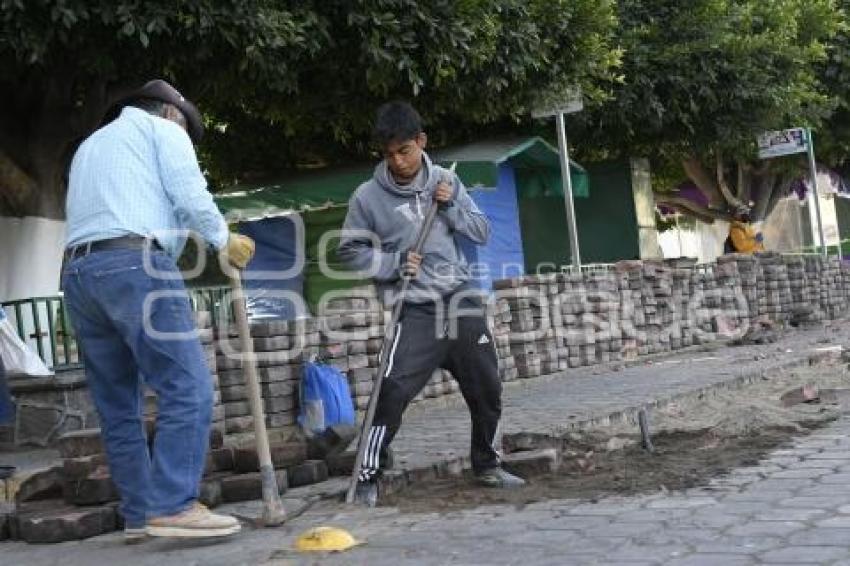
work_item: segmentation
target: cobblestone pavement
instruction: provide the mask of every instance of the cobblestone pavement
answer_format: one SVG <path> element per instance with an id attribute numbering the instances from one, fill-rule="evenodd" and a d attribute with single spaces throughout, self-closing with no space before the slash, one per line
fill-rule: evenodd
<path id="1" fill-rule="evenodd" d="M 850 418 L 845 418 L 772 454 L 756 467 L 740 468 L 700 489 L 589 501 L 553 500 L 522 507 L 490 506 L 442 514 L 407 514 L 392 508 L 360 509 L 325 500 L 278 529 L 247 529 L 231 540 L 209 543 L 156 540 L 132 547 L 124 546 L 118 533 L 58 546 L 0 543 L 0 566 L 68 566 L 106 564 L 168 566 L 266 564 L 642 564 L 850 564 Z M 505 431 L 554 431 L 568 429 L 571 423 L 609 418 L 635 407 L 804 361 L 817 349 L 850 342 L 850 325 L 789 335 L 777 344 L 687 354 L 614 372 L 597 369 L 509 385 L 505 393 Z M 396 449 L 408 467 L 466 450 L 469 422 L 464 407 L 456 405 L 415 409 L 405 422 Z M 293 554 L 291 548 L 296 535 L 317 524 L 343 527 L 367 544 L 342 554 L 318 557 Z"/>
<path id="2" fill-rule="evenodd" d="M 850 564 L 850 418 L 845 418 L 772 454 L 754 467 L 740 468 L 706 486 L 685 491 L 603 499 L 595 503 L 575 500 L 553 500 L 516 508 L 509 506 L 490 506 L 442 514 L 406 514 L 390 508 L 347 508 L 325 501 L 278 530 L 250 530 L 226 542 L 206 544 L 151 541 L 135 547 L 124 546 L 117 535 L 52 546 L 12 544 L 0 545 L 0 563 L 7 565 L 58 565 L 67 566 L 103 564 L 144 565 L 330 564 L 349 565 L 443 564 L 614 565 L 699 565 Z M 314 525 L 332 525 L 346 528 L 366 544 L 342 554 L 304 557 L 291 551 L 295 535 Z"/>

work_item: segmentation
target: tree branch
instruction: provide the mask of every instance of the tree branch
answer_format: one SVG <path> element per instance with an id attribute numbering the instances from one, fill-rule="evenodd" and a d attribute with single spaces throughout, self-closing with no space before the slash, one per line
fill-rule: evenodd
<path id="1" fill-rule="evenodd" d="M 729 188 L 725 180 L 725 169 L 721 151 L 718 149 L 715 154 L 716 158 L 717 183 L 721 193 L 726 202 L 734 208 L 739 208 L 747 206 L 735 196 Z"/>
<path id="2" fill-rule="evenodd" d="M 725 204 L 723 197 L 717 186 L 716 181 L 708 172 L 696 156 L 691 156 L 682 160 L 683 168 L 687 176 L 708 199 L 711 208 L 722 208 Z"/>
<path id="3" fill-rule="evenodd" d="M 738 177 L 736 191 L 736 197 L 741 201 L 747 203 L 751 200 L 751 188 L 750 184 L 752 180 L 751 166 L 736 159 Z"/>
<path id="4" fill-rule="evenodd" d="M 675 195 L 660 193 L 654 193 L 655 200 L 657 204 L 665 205 L 675 209 L 689 216 L 695 217 L 707 223 L 712 223 L 716 220 L 723 220 L 727 221 L 732 220 L 730 216 L 724 212 L 704 207 L 686 198 Z"/>

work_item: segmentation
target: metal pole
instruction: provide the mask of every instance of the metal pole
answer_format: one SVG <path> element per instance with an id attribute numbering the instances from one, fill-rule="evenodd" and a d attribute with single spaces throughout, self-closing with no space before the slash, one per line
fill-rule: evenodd
<path id="1" fill-rule="evenodd" d="M 823 226 L 819 198 L 819 194 L 816 170 L 816 165 L 814 152 L 813 141 L 810 128 L 806 128 L 809 167 L 812 182 L 812 186 L 818 229 L 821 245 L 821 251 L 824 256 L 828 255 L 827 245 Z"/>
<path id="2" fill-rule="evenodd" d="M 679 219 L 681 214 L 675 212 L 675 220 L 678 239 L 679 249 L 679 257 L 684 257 L 681 231 Z"/>
<path id="3" fill-rule="evenodd" d="M 573 194 L 570 171 L 570 165 L 567 141 L 565 127 L 565 118 L 562 112 L 556 113 L 556 125 L 561 165 L 562 183 L 563 181 L 567 224 L 570 242 L 571 262 L 576 271 L 580 270 L 581 262 L 574 207 Z"/>

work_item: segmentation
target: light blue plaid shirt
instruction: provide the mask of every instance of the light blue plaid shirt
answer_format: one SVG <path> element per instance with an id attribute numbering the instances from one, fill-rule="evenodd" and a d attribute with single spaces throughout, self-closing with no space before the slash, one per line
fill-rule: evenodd
<path id="1" fill-rule="evenodd" d="M 217 250 L 225 246 L 229 228 L 206 188 L 207 184 L 200 169 L 189 135 L 177 124 L 133 107 L 125 107 L 115 121 L 98 130 L 81 144 L 72 161 L 66 205 L 67 229 L 66 241 L 69 246 L 94 241 L 130 235 L 154 237 L 167 253 L 176 258 L 184 247 L 189 230 L 195 231 Z"/>

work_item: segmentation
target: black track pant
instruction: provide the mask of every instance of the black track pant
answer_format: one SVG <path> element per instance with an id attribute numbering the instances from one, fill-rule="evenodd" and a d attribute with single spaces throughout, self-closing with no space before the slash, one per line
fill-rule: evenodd
<path id="1" fill-rule="evenodd" d="M 397 327 L 395 339 L 389 352 L 388 369 L 381 388 L 372 427 L 369 433 L 360 479 L 365 482 L 373 479 L 386 462 L 387 448 L 399 429 L 403 412 L 411 401 L 425 386 L 437 368 L 447 369 L 457 381 L 470 412 L 472 424 L 471 455 L 473 469 L 477 472 L 498 466 L 499 460 L 493 444 L 501 412 L 501 381 L 499 377 L 497 357 L 492 336 L 483 316 L 458 317 L 456 336 L 451 338 L 450 323 L 437 320 L 435 315 L 419 308 L 406 306 Z"/>

